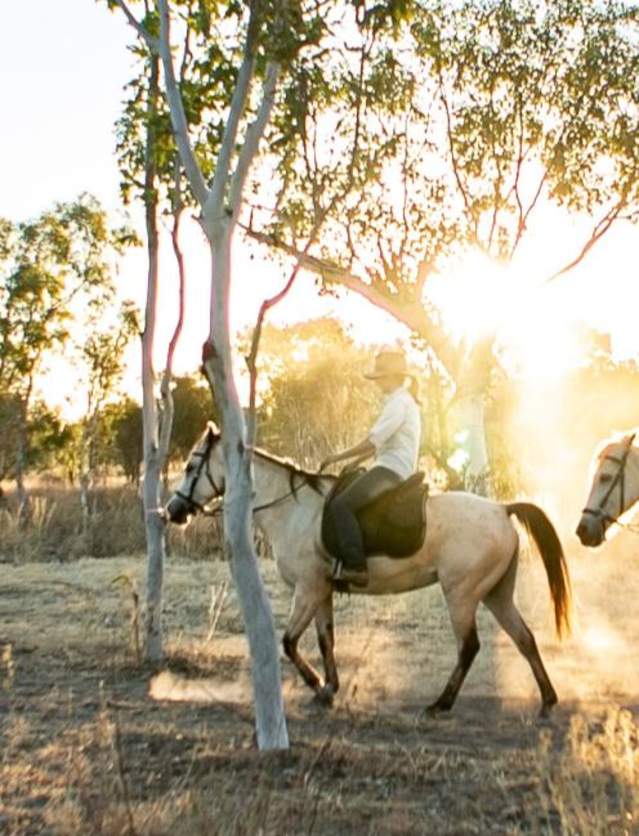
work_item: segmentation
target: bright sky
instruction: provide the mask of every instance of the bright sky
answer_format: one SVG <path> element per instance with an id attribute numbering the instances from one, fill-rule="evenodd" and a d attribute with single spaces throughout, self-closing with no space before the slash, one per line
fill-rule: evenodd
<path id="1" fill-rule="evenodd" d="M 92 192 L 113 214 L 119 210 L 118 173 L 115 160 L 113 128 L 123 95 L 123 86 L 131 75 L 131 57 L 126 48 L 133 35 L 121 16 L 107 12 L 106 3 L 92 0 L 27 0 L 5 4 L 0 35 L 0 82 L 4 98 L 5 127 L 0 168 L 0 214 L 16 221 L 35 215 L 56 201 L 73 199 L 82 191 Z M 457 276 L 440 283 L 439 298 L 451 314 L 452 326 L 472 331 L 479 317 L 499 324 L 509 340 L 537 341 L 550 356 L 566 351 L 566 341 L 572 325 L 579 320 L 599 329 L 613 331 L 613 347 L 620 356 L 639 355 L 639 280 L 639 230 L 628 225 L 610 233 L 583 266 L 541 293 L 536 287 L 558 264 L 552 259 L 557 247 L 578 238 L 589 227 L 556 214 L 548 214 L 527 243 L 515 268 L 519 280 L 514 284 L 477 259 L 461 267 Z M 275 312 L 272 320 L 280 322 L 338 311 L 363 339 L 394 341 L 402 332 L 392 321 L 361 300 L 319 300 L 311 278 L 302 277 L 292 295 Z M 189 260 L 190 290 L 185 338 L 177 358 L 177 371 L 194 370 L 208 325 L 208 257 L 194 223 L 184 238 Z M 262 298 L 276 291 L 285 278 L 275 266 L 236 253 L 239 281 L 233 313 L 238 325 L 252 323 Z M 142 252 L 125 263 L 120 280 L 124 294 L 143 302 L 145 287 L 145 266 Z M 169 286 L 162 300 L 161 327 L 168 333 L 176 309 Z M 137 357 L 134 353 L 130 376 L 137 375 Z"/>

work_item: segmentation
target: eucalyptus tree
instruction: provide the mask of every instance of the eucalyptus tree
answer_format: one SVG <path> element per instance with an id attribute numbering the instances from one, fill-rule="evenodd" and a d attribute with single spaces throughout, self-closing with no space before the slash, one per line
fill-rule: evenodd
<path id="1" fill-rule="evenodd" d="M 259 575 L 251 535 L 251 487 L 250 454 L 246 442 L 246 430 L 233 375 L 230 340 L 229 295 L 231 276 L 231 240 L 238 220 L 247 173 L 256 153 L 271 111 L 280 73 L 277 45 L 297 46 L 295 26 L 299 21 L 293 5 L 251 2 L 246 9 L 240 4 L 230 4 L 226 9 L 206 3 L 198 4 L 216 70 L 209 75 L 212 93 L 209 97 L 208 121 L 218 129 L 214 174 L 205 168 L 194 141 L 195 126 L 190 125 L 184 94 L 176 76 L 171 43 L 171 11 L 167 0 L 158 0 L 159 36 L 146 20 L 138 21 L 123 0 L 116 0 L 143 39 L 154 62 L 158 55 L 163 65 L 165 91 L 180 157 L 193 196 L 202 211 L 201 224 L 211 248 L 211 330 L 203 351 L 204 369 L 221 416 L 227 473 L 227 486 L 225 500 L 225 540 L 245 622 L 252 656 L 258 745 L 262 748 L 284 748 L 289 745 L 282 700 L 279 661 L 271 609 Z M 251 113 L 253 96 L 259 96 L 256 112 Z M 188 30 L 191 19 L 183 21 Z"/>
<path id="2" fill-rule="evenodd" d="M 29 449 L 29 413 L 39 375 L 46 370 L 46 356 L 67 344 L 72 323 L 79 318 L 88 304 L 99 305 L 110 293 L 113 282 L 113 257 L 136 240 L 129 229 L 110 229 L 104 210 L 94 198 L 85 195 L 73 202 L 58 204 L 33 220 L 15 224 L 8 221 L 0 222 L 0 393 L 12 403 L 11 416 L 7 421 L 15 433 L 16 443 L 14 471 L 22 518 L 28 517 L 28 498 L 23 484 Z"/>
<path id="3" fill-rule="evenodd" d="M 162 502 L 161 476 L 167 467 L 173 422 L 174 406 L 171 388 L 174 355 L 183 326 L 186 279 L 185 264 L 180 243 L 180 227 L 185 204 L 190 198 L 184 188 L 180 159 L 173 137 L 168 110 L 160 89 L 160 58 L 157 50 L 148 50 L 144 39 L 138 39 L 131 49 L 137 59 L 138 74 L 128 85 L 129 95 L 117 125 L 117 151 L 121 174 L 121 191 L 125 202 L 140 200 L 144 206 L 148 264 L 144 324 L 141 336 L 142 367 L 143 499 L 147 548 L 147 574 L 145 628 L 145 654 L 148 661 L 157 662 L 163 657 L 162 610 L 164 568 L 166 553 L 164 532 L 165 524 L 160 509 Z M 160 271 L 160 215 L 171 215 L 171 241 L 178 271 L 177 314 L 173 333 L 166 348 L 165 362 L 158 391 L 154 359 L 157 347 L 157 313 Z M 207 100 L 204 84 L 194 84 L 192 74 L 199 74 L 204 57 L 191 51 L 191 39 L 206 23 L 203 5 L 193 0 L 183 0 L 177 4 L 186 22 L 178 82 L 183 91 L 192 90 L 187 103 L 192 117 L 197 122 Z M 143 30 L 157 34 L 159 21 L 155 4 L 144 2 Z M 201 148 L 206 149 L 211 138 L 205 129 L 200 136 Z"/>
<path id="4" fill-rule="evenodd" d="M 352 28 L 340 29 L 345 5 L 337 0 L 275 2 L 264 0 L 219 5 L 199 0 L 192 15 L 180 19 L 180 26 L 200 31 L 210 66 L 200 74 L 207 84 L 203 119 L 194 118 L 189 103 L 194 88 L 180 83 L 174 66 L 170 31 L 172 16 L 179 17 L 180 5 L 163 0 L 156 2 L 160 20 L 159 35 L 146 19 L 138 19 L 125 0 L 111 0 L 120 7 L 145 42 L 150 53 L 161 57 L 165 88 L 175 139 L 190 191 L 201 212 L 200 223 L 210 246 L 212 266 L 210 332 L 203 350 L 203 365 L 223 426 L 223 444 L 226 462 L 225 538 L 247 628 L 252 655 L 259 745 L 270 748 L 288 744 L 281 699 L 279 664 L 269 603 L 261 584 L 250 535 L 251 473 L 250 441 L 235 385 L 230 338 L 229 299 L 232 284 L 231 245 L 242 212 L 249 172 L 273 113 L 281 113 L 280 124 L 295 118 L 295 79 L 292 70 L 306 53 L 321 77 L 323 64 L 330 65 L 336 43 L 342 56 L 348 52 Z M 311 222 L 306 249 L 322 226 L 329 207 L 345 201 L 351 181 L 360 183 L 376 168 L 387 149 L 384 142 L 365 162 L 355 159 L 348 165 L 341 187 Z M 268 167 L 278 169 L 287 152 L 289 137 L 271 143 L 271 155 L 261 171 L 265 183 L 272 179 Z M 395 1 L 376 5 L 372 18 L 397 24 L 408 3 Z M 358 75 L 351 65 L 340 65 L 347 76 L 339 80 L 334 90 L 325 85 L 328 98 L 347 96 Z M 211 126 L 218 139 L 204 148 L 197 143 L 203 125 Z M 347 7 L 355 9 L 354 27 L 370 16 L 359 2 Z M 262 313 L 278 301 L 282 293 L 263 303 Z M 284 291 L 296 276 L 294 271 Z"/>
<path id="5" fill-rule="evenodd" d="M 87 532 L 90 513 L 90 493 L 97 463 L 100 432 L 105 408 L 114 395 L 124 370 L 124 352 L 129 342 L 139 329 L 137 311 L 132 303 L 124 302 L 121 306 L 115 321 L 105 314 L 103 305 L 92 307 L 84 323 L 87 332 L 75 351 L 78 361 L 77 367 L 83 370 L 86 407 L 81 421 L 80 450 L 79 460 L 80 498 L 84 531 Z"/>
<path id="6" fill-rule="evenodd" d="M 544 207 L 552 204 L 592 218 L 592 228 L 574 251 L 557 252 L 552 275 L 559 276 L 577 265 L 616 222 L 637 219 L 639 207 L 639 89 L 638 8 L 635 2 L 563 0 L 543 5 L 529 0 L 420 0 L 395 5 L 395 17 L 386 16 L 379 4 L 344 5 L 344 21 L 352 35 L 348 51 L 333 50 L 333 61 L 319 67 L 299 56 L 289 90 L 291 119 L 272 122 L 271 145 L 284 144 L 288 152 L 267 191 L 257 189 L 248 233 L 276 250 L 291 254 L 319 276 L 324 290 L 346 287 L 394 316 L 419 336 L 456 386 L 456 397 L 471 431 L 474 478 L 487 466 L 483 406 L 492 361 L 491 336 L 474 346 L 457 345 L 445 328 L 429 291 L 435 273 L 445 274 L 456 260 L 474 249 L 498 261 L 511 263 Z M 334 73 L 340 62 L 360 70 L 355 82 L 336 97 Z M 376 159 L 372 176 L 348 181 L 347 198 L 337 200 L 352 169 Z M 303 247 L 319 214 L 324 219 L 313 246 Z M 393 151 L 375 159 L 375 148 Z"/>

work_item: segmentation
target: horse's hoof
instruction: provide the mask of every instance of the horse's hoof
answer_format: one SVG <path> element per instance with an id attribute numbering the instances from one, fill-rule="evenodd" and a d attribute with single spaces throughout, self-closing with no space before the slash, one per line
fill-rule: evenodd
<path id="1" fill-rule="evenodd" d="M 552 708 L 554 707 L 554 703 L 541 706 L 538 717 L 538 721 L 543 724 L 551 722 L 552 716 Z"/>
<path id="2" fill-rule="evenodd" d="M 451 710 L 438 704 L 437 702 L 426 707 L 422 712 L 423 716 L 431 719 L 439 717 L 446 713 L 447 713 Z"/>
<path id="3" fill-rule="evenodd" d="M 330 707 L 333 705 L 334 693 L 332 686 L 328 685 L 324 685 L 317 689 L 315 693 L 314 701 L 319 704 L 326 707 Z"/>

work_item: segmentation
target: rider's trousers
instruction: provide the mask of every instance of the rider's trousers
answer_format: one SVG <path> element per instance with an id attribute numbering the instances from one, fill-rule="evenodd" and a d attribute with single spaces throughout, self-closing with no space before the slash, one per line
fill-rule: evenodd
<path id="1" fill-rule="evenodd" d="M 382 493 L 402 481 L 401 477 L 393 471 L 385 467 L 376 466 L 360 476 L 332 501 L 332 509 L 339 556 L 345 567 L 352 569 L 364 569 L 366 565 L 362 535 L 356 517 L 356 512 Z"/>

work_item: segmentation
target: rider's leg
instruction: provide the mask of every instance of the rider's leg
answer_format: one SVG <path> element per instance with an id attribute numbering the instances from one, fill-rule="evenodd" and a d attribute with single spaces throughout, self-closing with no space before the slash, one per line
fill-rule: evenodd
<path id="1" fill-rule="evenodd" d="M 384 467 L 374 467 L 359 477 L 332 501 L 332 510 L 339 557 L 346 571 L 356 573 L 349 579 L 344 571 L 337 573 L 337 578 L 354 582 L 360 581 L 365 585 L 367 578 L 366 559 L 361 531 L 355 515 L 358 511 L 382 493 L 400 483 L 401 479 L 396 473 Z"/>

